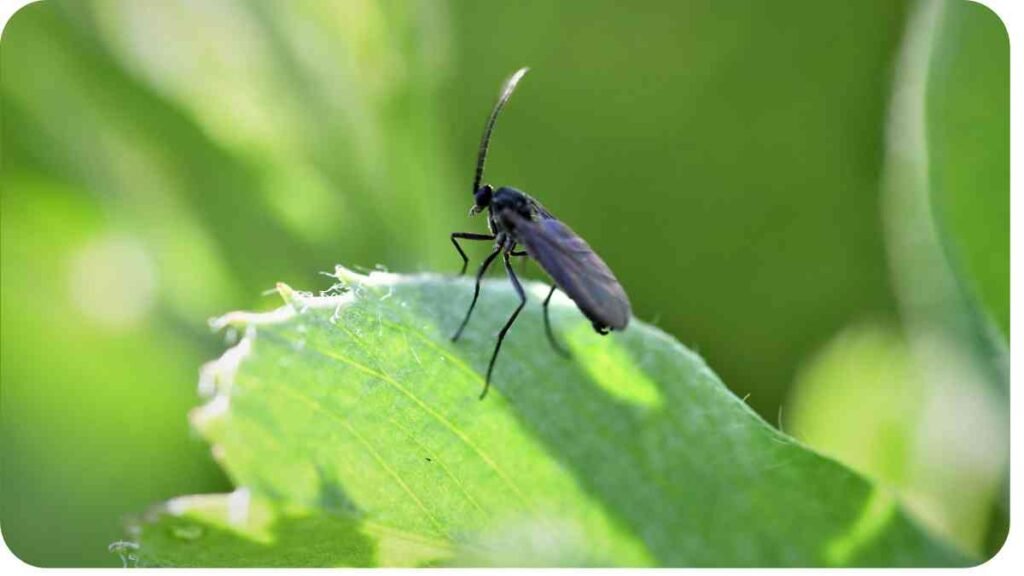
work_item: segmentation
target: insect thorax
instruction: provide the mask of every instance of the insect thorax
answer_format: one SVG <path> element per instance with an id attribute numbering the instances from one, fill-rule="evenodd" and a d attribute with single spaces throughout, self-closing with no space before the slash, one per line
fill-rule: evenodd
<path id="1" fill-rule="evenodd" d="M 538 203 L 525 193 L 510 187 L 502 187 L 494 192 L 491 202 L 489 222 L 493 233 L 503 232 L 515 235 L 507 216 L 511 211 L 525 219 L 532 220 L 537 220 L 541 209 Z"/>

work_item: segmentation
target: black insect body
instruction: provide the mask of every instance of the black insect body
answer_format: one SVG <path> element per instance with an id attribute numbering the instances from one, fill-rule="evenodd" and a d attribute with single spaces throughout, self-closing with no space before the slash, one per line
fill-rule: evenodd
<path id="1" fill-rule="evenodd" d="M 452 232 L 451 240 L 463 260 L 462 273 L 466 271 L 468 259 L 457 240 L 494 241 L 494 247 L 477 272 L 473 298 L 462 322 L 451 340 L 458 340 L 468 322 L 478 299 L 481 279 L 496 258 L 501 255 L 508 276 L 520 299 L 519 304 L 499 333 L 489 364 L 484 388 L 479 398 L 484 398 L 489 388 L 492 372 L 505 335 L 526 303 L 526 295 L 510 261 L 511 257 L 529 257 L 536 261 L 555 282 L 543 303 L 545 331 L 553 347 L 562 355 L 568 355 L 555 339 L 551 331 L 548 306 L 556 287 L 566 293 L 592 323 L 595 330 L 602 335 L 627 327 L 631 312 L 628 297 L 610 269 L 588 244 L 566 225 L 558 220 L 537 201 L 525 193 L 510 187 L 501 187 L 496 190 L 489 184 L 480 185 L 490 139 L 497 116 L 528 69 L 524 68 L 514 73 L 506 82 L 486 124 L 479 151 L 473 188 L 474 200 L 470 216 L 487 210 L 490 234 Z"/>

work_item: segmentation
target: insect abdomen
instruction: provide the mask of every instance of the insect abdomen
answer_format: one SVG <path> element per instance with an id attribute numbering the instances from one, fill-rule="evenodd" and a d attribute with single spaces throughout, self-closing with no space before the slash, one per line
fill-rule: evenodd
<path id="1" fill-rule="evenodd" d="M 516 240 L 524 245 L 531 257 L 536 260 L 561 289 L 573 300 L 599 333 L 605 333 L 607 329 L 622 330 L 627 326 L 631 313 L 629 300 L 620 284 L 610 269 L 589 245 L 565 224 L 553 218 L 549 218 L 538 221 L 527 220 L 512 212 L 505 212 L 503 216 L 511 226 Z"/>

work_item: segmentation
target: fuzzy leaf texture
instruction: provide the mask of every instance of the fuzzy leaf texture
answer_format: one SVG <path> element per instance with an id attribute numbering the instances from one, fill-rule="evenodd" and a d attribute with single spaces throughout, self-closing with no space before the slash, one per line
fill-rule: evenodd
<path id="1" fill-rule="evenodd" d="M 551 322 L 573 358 L 557 356 L 544 336 L 540 304 L 547 286 L 528 282 L 529 303 L 506 339 L 487 399 L 477 400 L 496 333 L 517 303 L 507 281 L 485 281 L 474 316 L 460 342 L 448 341 L 471 298 L 473 282 L 435 276 L 361 275 L 338 268 L 339 285 L 319 297 L 278 286 L 286 305 L 270 313 L 231 313 L 214 322 L 238 333 L 241 341 L 204 369 L 200 389 L 208 398 L 191 419 L 237 487 L 233 494 L 181 497 L 150 511 L 134 528 L 127 556 L 140 565 L 199 566 L 738 566 L 963 565 L 972 561 L 930 536 L 910 520 L 890 493 L 772 428 L 726 388 L 701 358 L 656 328 L 635 320 L 625 332 L 599 337 L 567 298 L 555 296 Z"/>

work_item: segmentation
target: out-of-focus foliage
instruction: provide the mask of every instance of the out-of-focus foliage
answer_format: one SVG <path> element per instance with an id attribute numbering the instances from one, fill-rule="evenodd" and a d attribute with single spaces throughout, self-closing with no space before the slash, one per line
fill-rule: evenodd
<path id="1" fill-rule="evenodd" d="M 916 367 L 915 359 L 901 335 L 889 326 L 867 323 L 841 332 L 801 373 L 793 390 L 793 401 L 788 408 L 785 431 L 805 443 L 872 477 L 887 489 L 894 490 L 911 516 L 964 549 L 983 557 L 994 553 L 988 534 L 1005 523 L 1005 519 L 992 514 L 999 500 L 999 483 L 1005 478 L 1006 462 L 994 448 L 1000 447 L 1008 436 L 1003 406 L 976 386 L 952 386 L 947 383 L 928 381 Z M 955 366 L 957 376 L 972 375 L 964 366 Z"/>
<path id="2" fill-rule="evenodd" d="M 338 262 L 406 271 L 458 269 L 447 232 L 484 229 L 483 221 L 464 218 L 479 132 L 501 79 L 520 65 L 533 67 L 496 130 L 487 180 L 532 192 L 591 242 L 622 278 L 638 313 L 699 351 L 732 388 L 771 421 L 801 364 L 834 335 L 865 316 L 899 323 L 890 275 L 917 273 L 900 262 L 887 269 L 880 186 L 893 67 L 906 28 L 907 2 L 887 0 L 824 3 L 813 0 L 673 1 L 646 4 L 546 2 L 263 0 L 45 0 L 22 9 L 5 28 L 0 49 L 2 276 L 3 487 L 0 510 L 5 540 L 24 560 L 41 565 L 119 564 L 104 546 L 120 536 L 124 515 L 177 494 L 224 490 L 227 484 L 180 417 L 194 401 L 195 367 L 222 349 L 204 321 L 226 309 L 271 306 L 261 293 L 280 280 L 304 286 Z M 948 23 L 974 22 L 957 33 L 964 50 L 934 58 L 960 68 L 933 106 L 957 113 L 930 145 L 961 160 L 942 175 L 943 242 L 962 283 L 1004 330 L 1006 259 L 999 259 L 1001 227 L 1008 222 L 995 201 L 971 204 L 970 159 L 1005 144 L 998 113 L 967 124 L 982 108 L 957 82 L 965 67 L 982 97 L 998 96 L 1006 66 L 977 67 L 975 52 L 997 50 L 1005 35 L 991 17 L 964 10 L 953 0 Z M 988 165 L 981 189 L 998 191 L 1001 167 Z M 962 153 L 946 148 L 975 123 Z"/>
<path id="3" fill-rule="evenodd" d="M 890 485 L 901 485 L 906 477 L 909 457 L 915 446 L 911 438 L 918 425 L 922 408 L 919 402 L 924 384 L 914 377 L 909 350 L 898 331 L 888 326 L 868 323 L 843 331 L 799 372 L 793 391 L 793 401 L 787 408 L 785 431 L 824 453 L 838 458 L 855 469 L 871 472 L 874 477 Z M 850 370 L 854 366 L 861 366 L 860 370 Z"/>
<path id="4" fill-rule="evenodd" d="M 222 485 L 201 446 L 191 441 L 180 411 L 193 403 L 195 369 L 184 361 L 201 359 L 205 351 L 152 319 L 152 308 L 158 307 L 153 267 L 137 237 L 104 226 L 103 216 L 81 191 L 39 179 L 17 178 L 8 171 L 6 154 L 3 182 L 2 271 L 2 394 L 3 418 L 2 516 L 4 541 L 21 557 L 32 562 L 73 565 L 107 563 L 105 544 L 118 535 L 119 517 L 157 495 Z"/>
<path id="5" fill-rule="evenodd" d="M 994 322 L 1000 331 L 1004 347 L 1009 338 L 1009 248 L 1009 96 L 1009 39 L 998 17 L 976 2 L 947 1 L 937 40 L 932 54 L 927 97 L 927 123 L 930 189 L 947 256 L 955 267 L 968 297 L 979 301 L 984 318 L 980 322 Z"/>
<path id="6" fill-rule="evenodd" d="M 534 282 L 525 286 L 532 300 L 505 341 L 490 397 L 477 400 L 494 336 L 519 298 L 506 281 L 485 284 L 480 307 L 457 345 L 448 340 L 472 291 L 472 283 L 431 276 L 357 275 L 339 268 L 340 295 L 313 297 L 280 287 L 287 304 L 266 314 L 231 313 L 217 322 L 245 333 L 241 341 L 203 371 L 207 402 L 193 413 L 193 421 L 241 492 L 221 500 L 220 513 L 209 517 L 189 499 L 171 501 L 155 521 L 141 524 L 136 543 L 141 564 L 198 565 L 260 565 L 273 553 L 251 555 L 251 548 L 275 549 L 296 565 L 686 566 L 949 565 L 967 561 L 908 521 L 889 496 L 841 466 L 803 448 L 768 425 L 719 381 L 700 358 L 660 331 L 635 320 L 626 333 L 600 337 L 566 297 L 553 301 L 550 318 L 573 356 L 568 360 L 553 352 L 543 334 L 540 301 L 548 286 Z M 351 519 L 348 534 L 303 540 L 309 525 L 329 524 L 330 517 Z M 248 497 L 274 503 L 251 506 Z M 300 508 L 297 520 L 287 507 Z"/>
<path id="7" fill-rule="evenodd" d="M 181 417 L 195 402 L 195 368 L 219 350 L 219 339 L 206 328 L 206 319 L 228 307 L 263 305 L 261 293 L 277 280 L 308 281 L 340 259 L 405 268 L 451 263 L 445 236 L 464 210 L 445 203 L 444 155 L 439 154 L 435 88 L 442 79 L 443 24 L 428 6 L 345 2 L 46 2 L 25 6 L 5 28 L 2 43 L 3 168 L 2 353 L 4 455 L 2 509 L 4 539 L 19 556 L 30 563 L 47 565 L 118 564 L 105 545 L 121 536 L 124 517 L 164 497 L 227 486 Z"/>
<path id="8" fill-rule="evenodd" d="M 990 557 L 1002 546 L 1008 526 L 1009 369 L 1004 337 L 994 323 L 1007 327 L 1008 237 L 1008 47 L 1000 20 L 979 4 L 958 1 L 930 0 L 920 2 L 910 23 L 897 69 L 897 82 L 889 119 L 884 213 L 890 262 L 903 323 L 901 331 L 878 326 L 847 329 L 808 366 L 794 390 L 789 429 L 799 438 L 895 488 L 915 516 L 966 550 Z M 982 245 L 991 245 L 996 254 L 977 253 Z"/>

